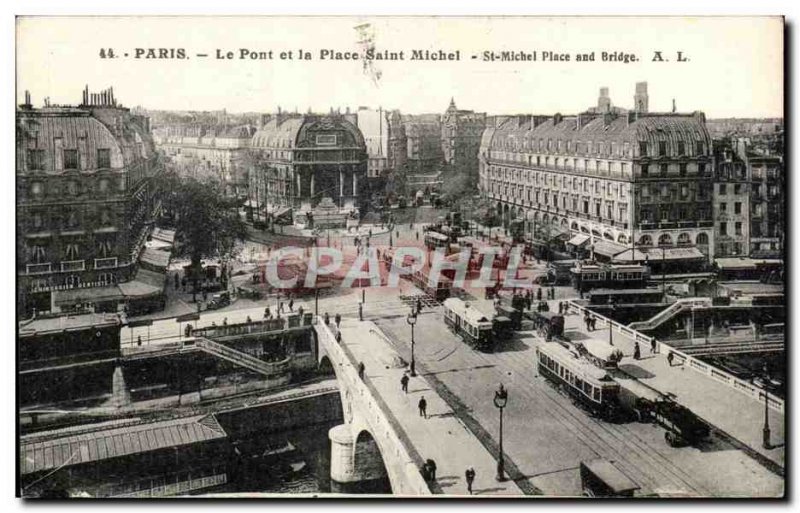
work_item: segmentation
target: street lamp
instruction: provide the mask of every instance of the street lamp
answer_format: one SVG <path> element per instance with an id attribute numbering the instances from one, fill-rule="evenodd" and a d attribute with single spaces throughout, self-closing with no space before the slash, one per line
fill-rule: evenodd
<path id="1" fill-rule="evenodd" d="M 770 381 L 767 363 L 765 362 L 763 367 L 765 408 L 764 413 L 764 424 L 762 432 L 762 445 L 764 449 L 771 449 L 771 432 L 769 424 L 769 407 L 768 386 Z"/>
<path id="2" fill-rule="evenodd" d="M 417 317 L 412 308 L 412 313 L 409 313 L 407 317 L 407 322 L 411 327 L 411 355 L 410 374 L 412 377 L 416 377 L 415 366 L 415 355 L 414 351 L 415 347 L 414 330 L 414 326 L 417 320 Z"/>
<path id="3" fill-rule="evenodd" d="M 499 409 L 500 418 L 499 437 L 499 458 L 497 468 L 497 473 L 496 480 L 501 482 L 506 480 L 504 469 L 503 435 L 503 410 L 507 404 L 508 394 L 501 383 L 498 390 L 495 393 L 493 401 L 495 406 Z"/>

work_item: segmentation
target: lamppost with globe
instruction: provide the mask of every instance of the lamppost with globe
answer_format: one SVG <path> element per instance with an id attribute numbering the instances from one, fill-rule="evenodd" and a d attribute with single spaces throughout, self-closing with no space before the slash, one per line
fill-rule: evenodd
<path id="1" fill-rule="evenodd" d="M 502 384 L 500 384 L 499 389 L 495 393 L 493 401 L 495 406 L 499 409 L 500 418 L 499 437 L 499 458 L 497 468 L 497 473 L 496 480 L 501 482 L 506 480 L 504 469 L 503 435 L 503 412 L 508 400 L 508 394 Z"/>
<path id="2" fill-rule="evenodd" d="M 415 347 L 414 330 L 414 326 L 417 320 L 417 316 L 412 309 L 412 313 L 409 313 L 407 317 L 407 322 L 411 327 L 411 352 L 410 375 L 414 378 L 416 376 L 415 367 L 415 353 L 414 351 Z"/>

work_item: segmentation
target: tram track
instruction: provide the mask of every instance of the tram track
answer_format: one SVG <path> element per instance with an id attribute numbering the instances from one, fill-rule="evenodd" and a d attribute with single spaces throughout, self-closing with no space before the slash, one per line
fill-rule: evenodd
<path id="1" fill-rule="evenodd" d="M 539 375 L 534 360 L 527 364 L 511 353 L 496 353 L 492 356 L 472 351 L 469 358 L 487 363 L 502 364 L 493 372 L 502 381 L 508 382 L 510 376 L 514 388 L 536 407 L 551 414 L 554 420 L 597 456 L 616 461 L 624 471 L 638 478 L 643 488 L 653 491 L 669 489 L 673 491 L 682 490 L 701 496 L 711 496 L 705 488 L 663 454 L 660 448 L 644 439 L 633 431 L 622 426 L 607 425 L 589 417 L 567 397 L 551 388 L 548 384 L 532 378 Z M 509 377 L 507 370 L 513 371 Z"/>

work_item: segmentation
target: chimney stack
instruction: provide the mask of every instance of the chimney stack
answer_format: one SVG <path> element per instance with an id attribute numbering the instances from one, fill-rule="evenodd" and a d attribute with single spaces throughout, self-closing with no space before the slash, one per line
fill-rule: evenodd
<path id="1" fill-rule="evenodd" d="M 609 95 L 609 87 L 601 87 L 600 89 L 597 108 L 599 112 L 603 113 L 611 111 L 611 101 Z"/>
<path id="2" fill-rule="evenodd" d="M 649 104 L 649 99 L 647 89 L 647 82 L 637 82 L 635 87 L 634 104 L 634 111 L 642 113 L 648 113 Z"/>

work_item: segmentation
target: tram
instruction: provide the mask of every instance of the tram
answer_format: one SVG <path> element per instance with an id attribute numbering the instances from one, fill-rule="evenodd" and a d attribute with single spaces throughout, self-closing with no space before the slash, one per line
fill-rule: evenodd
<path id="1" fill-rule="evenodd" d="M 616 418 L 619 410 L 618 396 L 620 387 L 605 370 L 599 368 L 557 343 L 545 343 L 537 346 L 536 355 L 539 372 L 546 378 L 557 385 L 592 413 L 603 418 Z"/>
<path id="2" fill-rule="evenodd" d="M 481 249 L 487 247 L 493 247 L 497 248 L 494 258 L 492 266 L 497 269 L 503 269 L 507 268 L 509 259 L 508 252 L 505 248 L 484 241 L 476 237 L 467 236 L 459 238 L 459 243 L 464 247 L 469 247 L 471 250 L 471 254 L 469 266 L 470 271 L 476 271 L 480 270 L 483 263 L 484 253 L 481 252 Z"/>
<path id="3" fill-rule="evenodd" d="M 424 243 L 427 248 L 431 250 L 435 250 L 438 248 L 449 248 L 450 240 L 449 236 L 434 230 L 429 230 L 425 232 L 424 239 Z"/>
<path id="4" fill-rule="evenodd" d="M 450 298 L 444 301 L 444 316 L 445 324 L 465 341 L 470 347 L 486 352 L 491 352 L 494 346 L 493 323 L 481 312 L 459 298 Z"/>
<path id="5" fill-rule="evenodd" d="M 631 265 L 587 263 L 578 262 L 569 270 L 573 287 L 577 290 L 585 292 L 595 288 L 605 288 L 624 289 L 628 288 L 645 289 L 650 275 L 649 267 L 642 265 Z"/>

